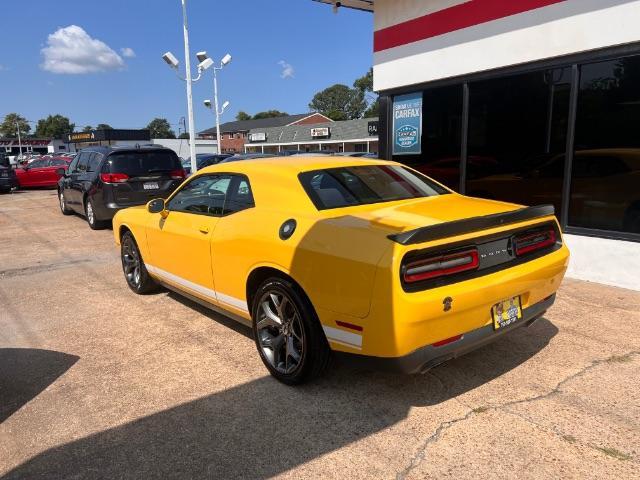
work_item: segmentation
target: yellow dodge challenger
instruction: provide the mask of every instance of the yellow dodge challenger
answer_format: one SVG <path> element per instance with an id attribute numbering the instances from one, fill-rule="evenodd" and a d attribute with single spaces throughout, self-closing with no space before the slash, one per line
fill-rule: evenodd
<path id="1" fill-rule="evenodd" d="M 298 384 L 322 374 L 332 354 L 370 367 L 409 373 L 422 372 L 492 341 L 507 332 L 536 321 L 552 305 L 568 264 L 569 254 L 551 206 L 528 207 L 459 195 L 412 169 L 394 162 L 336 157 L 284 157 L 222 163 L 197 172 L 167 199 L 153 199 L 146 206 L 123 209 L 113 219 L 115 242 L 120 245 L 123 270 L 128 286 L 141 295 L 163 286 L 252 327 L 258 352 L 270 374 L 286 384 Z"/>

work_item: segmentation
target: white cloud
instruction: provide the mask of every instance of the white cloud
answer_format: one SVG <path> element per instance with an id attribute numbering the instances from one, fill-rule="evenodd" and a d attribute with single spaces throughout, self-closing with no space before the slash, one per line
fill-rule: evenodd
<path id="1" fill-rule="evenodd" d="M 47 44 L 41 51 L 45 61 L 41 64 L 41 69 L 58 74 L 83 74 L 123 69 L 125 65 L 123 60 L 116 52 L 103 42 L 89 36 L 82 27 L 72 25 L 64 28 L 60 28 L 48 36 Z"/>
<path id="2" fill-rule="evenodd" d="M 283 60 L 282 60 L 277 63 L 282 67 L 281 77 L 282 79 L 293 78 L 294 76 L 294 71 L 295 73 L 294 67 L 290 64 Z"/>
<path id="3" fill-rule="evenodd" d="M 136 53 L 135 52 L 132 48 L 126 47 L 120 50 L 122 56 L 126 58 L 132 58 L 136 57 Z"/>

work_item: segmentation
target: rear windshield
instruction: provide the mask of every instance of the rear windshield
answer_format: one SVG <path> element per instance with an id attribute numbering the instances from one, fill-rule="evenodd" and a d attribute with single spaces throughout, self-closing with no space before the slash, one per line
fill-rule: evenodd
<path id="1" fill-rule="evenodd" d="M 367 165 L 359 166 L 334 168 L 300 173 L 299 178 L 304 188 L 314 204 L 319 210 L 400 200 L 435 196 L 449 193 L 450 192 L 427 178 L 408 169 L 400 166 L 386 165 Z"/>
<path id="2" fill-rule="evenodd" d="M 129 152 L 122 152 L 111 154 L 109 157 L 110 173 L 123 173 L 131 177 L 153 175 L 168 173 L 174 170 L 182 168 L 178 156 L 172 151 L 133 151 Z"/>

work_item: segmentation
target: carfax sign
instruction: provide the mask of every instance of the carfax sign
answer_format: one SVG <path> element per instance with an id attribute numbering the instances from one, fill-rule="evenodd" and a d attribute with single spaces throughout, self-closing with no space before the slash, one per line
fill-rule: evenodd
<path id="1" fill-rule="evenodd" d="M 393 155 L 421 154 L 422 114 L 422 92 L 403 95 L 395 96 L 393 103 Z"/>

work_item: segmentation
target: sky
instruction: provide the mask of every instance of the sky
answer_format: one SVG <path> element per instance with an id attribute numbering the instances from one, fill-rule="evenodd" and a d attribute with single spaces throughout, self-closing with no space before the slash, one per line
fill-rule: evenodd
<path id="1" fill-rule="evenodd" d="M 0 118 L 14 111 L 34 122 L 50 114 L 64 114 L 80 129 L 86 125 L 109 124 L 115 128 L 143 128 L 155 117 L 167 118 L 177 134 L 180 118 L 186 115 L 186 87 L 160 57 L 171 50 L 179 60 L 184 75 L 181 0 L 21 0 L 3 2 L 2 41 L 0 45 Z M 188 0 L 188 8 L 192 66 L 195 76 L 195 52 L 205 49 L 212 58 L 219 60 L 228 52 L 234 59 L 219 75 L 219 99 L 231 102 L 221 121 L 232 121 L 240 109 L 249 113 L 275 109 L 293 114 L 308 112 L 308 104 L 315 93 L 335 83 L 351 84 L 371 67 L 373 17 L 369 13 L 344 9 L 333 15 L 332 7 L 307 0 Z M 213 77 L 209 70 L 194 87 L 195 123 L 198 132 L 214 125 L 214 114 L 202 105 L 203 100 L 213 97 Z"/>

